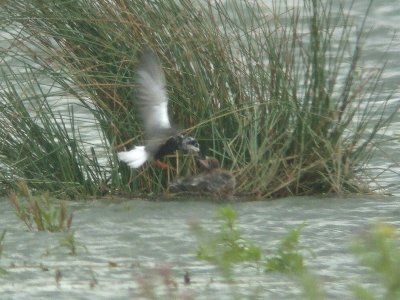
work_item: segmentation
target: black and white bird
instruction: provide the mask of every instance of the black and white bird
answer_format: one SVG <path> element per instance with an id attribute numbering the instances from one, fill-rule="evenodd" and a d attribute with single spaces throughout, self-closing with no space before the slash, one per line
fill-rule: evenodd
<path id="1" fill-rule="evenodd" d="M 168 98 L 165 86 L 165 76 L 158 57 L 152 50 L 148 49 L 142 53 L 137 69 L 135 84 L 136 84 L 136 102 L 138 110 L 143 126 L 145 138 L 145 146 L 135 146 L 132 150 L 128 151 L 118 152 L 118 158 L 132 168 L 138 168 L 143 165 L 146 161 L 155 161 L 157 166 L 161 168 L 166 168 L 169 166 L 159 160 L 166 155 L 170 154 L 177 150 L 193 151 L 200 154 L 199 143 L 193 137 L 176 132 L 171 125 L 168 114 Z"/>

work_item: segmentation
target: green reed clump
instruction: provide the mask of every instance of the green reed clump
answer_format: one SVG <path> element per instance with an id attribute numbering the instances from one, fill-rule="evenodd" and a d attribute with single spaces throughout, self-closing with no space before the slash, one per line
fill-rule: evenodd
<path id="1" fill-rule="evenodd" d="M 0 75 L 4 83 L 0 92 L 1 101 L 0 106 L 0 138 L 2 142 L 0 147 L 1 173 L 0 179 L 3 185 L 9 188 L 15 189 L 19 178 L 25 178 L 27 183 L 33 188 L 50 191 L 66 197 L 75 197 L 84 193 L 95 194 L 101 194 L 102 185 L 106 180 L 104 168 L 98 164 L 96 151 L 88 141 L 83 141 L 80 130 L 87 123 L 94 123 L 93 118 L 84 116 L 80 113 L 74 113 L 79 109 L 79 105 L 68 100 L 61 100 L 64 94 L 52 83 L 42 82 L 43 73 L 28 66 L 23 67 L 23 70 L 18 69 L 18 62 L 5 64 L 0 70 Z M 16 69 L 20 70 L 21 74 L 17 74 Z"/>
<path id="2" fill-rule="evenodd" d="M 15 210 L 16 215 L 22 220 L 30 231 L 36 230 L 41 231 L 57 232 L 62 231 L 69 231 L 72 223 L 72 213 L 68 212 L 66 201 L 61 201 L 58 206 L 54 205 L 49 193 L 45 193 L 38 196 L 33 196 L 24 181 L 20 181 L 18 185 L 19 187 L 18 194 L 14 191 L 9 194 L 9 200 Z"/>
<path id="3" fill-rule="evenodd" d="M 358 172 L 368 161 L 379 130 L 391 122 L 393 115 L 386 112 L 389 97 L 381 98 L 383 68 L 361 73 L 365 22 L 372 3 L 367 6 L 365 18 L 359 21 L 350 18 L 351 5 L 345 7 L 335 1 L 306 0 L 302 5 L 291 7 L 288 2 L 276 1 L 270 7 L 261 0 L 215 1 L 176 0 L 150 1 L 88 1 L 80 0 L 64 1 L 5 1 L 1 13 L 4 31 L 10 36 L 10 42 L 0 54 L 4 66 L 1 70 L 1 98 L 5 113 L 1 113 L 0 136 L 7 141 L 0 149 L 1 168 L 5 169 L 0 180 L 10 186 L 17 175 L 40 187 L 45 183 L 49 190 L 69 190 L 76 193 L 103 194 L 109 192 L 159 192 L 171 177 L 150 167 L 131 170 L 116 161 L 115 151 L 143 142 L 143 137 L 136 113 L 133 82 L 138 51 L 149 46 L 159 54 L 166 73 L 172 119 L 200 140 L 203 149 L 220 160 L 225 168 L 232 169 L 238 179 L 237 194 L 246 195 L 283 196 L 294 194 L 359 192 L 364 190 Z M 70 96 L 79 101 L 79 108 L 95 119 L 91 130 L 98 130 L 104 146 L 92 144 L 80 135 L 75 114 L 70 114 L 55 122 L 58 115 L 44 103 L 55 96 L 62 101 Z M 74 124 L 72 129 L 63 124 Z"/>

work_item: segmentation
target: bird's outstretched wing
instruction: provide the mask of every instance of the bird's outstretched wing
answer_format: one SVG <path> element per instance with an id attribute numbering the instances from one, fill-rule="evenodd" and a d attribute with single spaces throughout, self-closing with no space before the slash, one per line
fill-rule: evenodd
<path id="1" fill-rule="evenodd" d="M 142 121 L 146 141 L 145 146 L 137 146 L 133 149 L 129 151 L 123 151 L 118 153 L 118 158 L 133 168 L 137 168 L 144 164 L 146 161 L 154 159 L 158 160 L 167 154 L 179 149 L 188 151 L 191 150 L 200 152 L 198 143 L 194 138 L 176 133 L 176 129 L 172 129 L 168 115 L 168 98 L 165 86 L 165 76 L 158 57 L 152 50 L 148 49 L 143 52 L 138 64 L 135 81 L 136 99 L 137 108 Z"/>
<path id="2" fill-rule="evenodd" d="M 165 77 L 158 57 L 152 50 L 148 49 L 143 52 L 138 65 L 135 83 L 136 85 L 136 95 L 139 112 L 142 120 L 146 141 L 153 141 L 157 139 L 161 139 L 168 135 L 171 129 L 171 126 L 168 115 L 168 98 L 165 86 Z"/>

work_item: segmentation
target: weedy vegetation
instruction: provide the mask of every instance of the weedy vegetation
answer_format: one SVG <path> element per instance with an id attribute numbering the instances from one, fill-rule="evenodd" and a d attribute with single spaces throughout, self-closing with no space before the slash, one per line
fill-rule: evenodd
<path id="1" fill-rule="evenodd" d="M 204 229 L 200 224 L 195 222 L 191 223 L 191 229 L 197 240 L 197 256 L 199 259 L 207 261 L 216 266 L 221 273 L 230 280 L 232 276 L 232 269 L 235 264 L 246 262 L 255 263 L 259 262 L 261 260 L 262 256 L 261 248 L 245 240 L 236 225 L 237 217 L 236 211 L 231 207 L 227 206 L 218 210 L 217 214 L 217 218 L 221 223 L 219 231 L 215 233 Z"/>
<path id="2" fill-rule="evenodd" d="M 361 238 L 353 244 L 353 251 L 358 257 L 363 265 L 369 268 L 379 286 L 379 290 L 383 292 L 378 297 L 376 292 L 377 288 L 372 289 L 367 288 L 360 284 L 354 284 L 352 287 L 354 295 L 356 299 L 383 299 L 392 300 L 400 298 L 400 236 L 397 228 L 390 224 L 380 222 L 371 227 L 369 231 Z"/>
<path id="3" fill-rule="evenodd" d="M 5 231 L 4 229 L 0 236 L 0 259 L 2 255 L 4 250 L 4 238 L 6 233 L 6 229 Z M 0 267 L 0 275 L 6 273 L 6 270 L 4 268 Z"/>
<path id="4" fill-rule="evenodd" d="M 269 255 L 263 255 L 262 250 L 259 246 L 246 240 L 245 238 L 237 227 L 237 213 L 231 206 L 221 207 L 217 212 L 217 220 L 220 224 L 220 229 L 216 232 L 212 232 L 203 228 L 199 223 L 195 222 L 191 223 L 191 230 L 195 236 L 198 244 L 197 251 L 197 257 L 202 260 L 208 261 L 217 267 L 219 271 L 227 277 L 232 276 L 232 269 L 235 264 L 246 263 L 253 263 L 255 267 L 264 266 L 266 272 L 271 272 L 300 273 L 306 269 L 304 265 L 304 250 L 311 251 L 300 246 L 300 236 L 305 224 L 290 230 L 281 240 L 276 250 L 271 250 Z"/>
<path id="5" fill-rule="evenodd" d="M 241 268 L 245 265 L 254 267 L 254 272 L 258 272 L 261 268 L 267 274 L 273 272 L 279 272 L 289 275 L 296 280 L 301 288 L 306 299 L 323 299 L 323 293 L 318 278 L 307 267 L 304 263 L 305 256 L 304 254 L 305 250 L 312 252 L 308 249 L 300 246 L 300 237 L 305 224 L 303 224 L 288 231 L 288 233 L 280 239 L 280 242 L 276 249 L 268 249 L 268 255 L 264 254 L 261 247 L 247 240 L 238 228 L 236 211 L 230 206 L 220 208 L 217 212 L 217 220 L 220 224 L 220 228 L 217 232 L 204 229 L 197 221 L 190 224 L 191 230 L 197 241 L 197 248 L 196 253 L 198 259 L 206 261 L 215 266 L 222 276 L 229 282 L 233 282 L 236 278 L 235 267 Z M 232 295 L 236 295 L 237 292 L 232 285 Z"/>
<path id="6" fill-rule="evenodd" d="M 351 17 L 352 2 L 306 0 L 297 6 L 290 5 L 290 1 L 272 1 L 272 6 L 261 0 L 214 1 L 176 0 L 150 1 L 82 1 L 5 0 L 1 5 L 1 28 L 5 45 L 0 53 L 0 140 L 0 183 L 6 187 L 15 187 L 18 178 L 24 178 L 31 187 L 71 197 L 78 195 L 103 195 L 109 193 L 158 193 L 178 172 L 166 174 L 149 166 L 133 171 L 118 163 L 114 152 L 143 142 L 133 97 L 133 80 L 138 53 L 145 47 L 152 47 L 160 56 L 166 73 L 172 119 L 200 140 L 203 150 L 219 159 L 224 167 L 233 171 L 237 178 L 237 194 L 270 197 L 323 193 L 369 192 L 363 172 L 377 141 L 379 130 L 389 124 L 397 109 L 390 104 L 390 93 L 385 93 L 381 79 L 384 66 L 370 70 L 363 68 L 362 49 L 366 37 L 365 24 L 373 1 L 368 1 L 364 19 L 358 20 Z M 187 158 L 183 157 L 179 163 L 179 175 L 186 175 Z"/>
<path id="7" fill-rule="evenodd" d="M 263 266 L 267 277 L 271 272 L 279 272 L 289 276 L 297 282 L 302 291 L 304 299 L 325 299 L 324 285 L 319 276 L 309 269 L 305 263 L 305 251 L 309 252 L 313 258 L 314 254 L 310 249 L 300 245 L 300 239 L 302 231 L 306 225 L 303 224 L 288 231 L 286 235 L 282 237 L 276 249 L 269 249 L 266 256 L 259 246 L 246 240 L 237 228 L 237 217 L 236 212 L 233 208 L 228 206 L 220 209 L 217 213 L 217 220 L 221 223 L 219 232 L 206 230 L 198 223 L 191 223 L 191 230 L 197 241 L 197 258 L 215 265 L 223 277 L 233 283 L 238 274 L 234 272 L 234 267 L 245 264 L 253 264 L 255 273 L 259 270 L 258 266 Z M 355 299 L 399 299 L 400 291 L 400 237 L 398 228 L 388 223 L 379 222 L 373 225 L 358 238 L 353 241 L 351 249 L 360 262 L 370 270 L 372 281 L 368 287 L 355 283 L 349 285 Z M 235 287 L 232 285 L 232 296 L 236 293 Z"/>
<path id="8" fill-rule="evenodd" d="M 5 231 L 4 229 L 0 236 L 0 258 L 2 254 L 3 253 L 4 245 L 4 238 L 6 233 L 6 229 Z"/>
<path id="9" fill-rule="evenodd" d="M 86 252 L 88 252 L 88 251 L 85 245 L 77 240 L 75 237 L 75 234 L 72 232 L 68 232 L 70 233 L 66 233 L 65 236 L 60 239 L 59 244 L 59 248 L 65 248 L 69 250 L 69 254 L 71 255 L 75 255 L 77 254 L 77 250 L 80 248 Z"/>
<path id="10" fill-rule="evenodd" d="M 301 248 L 299 245 L 299 240 L 301 231 L 305 225 L 293 229 L 287 233 L 287 235 L 283 237 L 279 245 L 274 254 L 266 259 L 265 267 L 266 271 L 294 272 L 301 272 L 305 269 L 304 262 L 304 256 L 301 252 Z"/>
<path id="11" fill-rule="evenodd" d="M 18 186 L 18 192 L 11 192 L 9 196 L 10 203 L 14 207 L 17 217 L 22 220 L 30 231 L 47 231 L 52 232 L 69 231 L 72 223 L 72 213 L 68 212 L 66 201 L 60 201 L 58 205 L 53 204 L 54 200 L 49 193 L 44 193 L 37 196 L 33 196 L 24 181 L 19 181 Z"/>
<path id="12" fill-rule="evenodd" d="M 164 266 L 160 266 L 150 270 L 144 275 L 135 279 L 138 284 L 139 290 L 139 296 L 144 299 L 158 299 L 162 298 L 167 299 L 180 299 L 187 298 L 191 299 L 190 295 L 185 295 L 181 294 L 178 287 L 178 283 L 174 277 L 173 271 L 170 266 L 166 265 Z"/>

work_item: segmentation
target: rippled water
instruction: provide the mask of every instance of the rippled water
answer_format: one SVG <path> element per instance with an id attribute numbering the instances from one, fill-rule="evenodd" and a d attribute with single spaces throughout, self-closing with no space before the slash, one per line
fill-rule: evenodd
<path id="1" fill-rule="evenodd" d="M 175 296 L 191 295 L 197 299 L 232 299 L 232 289 L 243 298 L 253 295 L 266 299 L 285 299 L 301 295 L 299 285 L 290 277 L 280 274 L 266 274 L 251 267 L 242 266 L 237 272 L 234 283 L 225 283 L 212 266 L 195 258 L 196 243 L 188 224 L 196 219 L 205 227 L 211 229 L 216 228 L 215 211 L 222 204 L 200 201 L 179 201 L 156 202 L 137 200 L 119 202 L 99 201 L 72 204 L 74 215 L 72 228 L 78 241 L 77 256 L 68 255 L 68 249 L 57 247 L 63 233 L 28 232 L 23 223 L 18 220 L 8 202 L 4 198 L 0 203 L 0 228 L 6 229 L 4 254 L 0 262 L 7 269 L 7 274 L 0 276 L 0 287 L 1 299 L 39 299 L 52 296 L 58 299 L 121 299 L 134 298 L 140 295 L 144 280 L 158 284 L 157 292 L 165 298 L 166 289 L 162 288 L 160 273 L 170 271 L 176 285 L 172 292 Z M 400 227 L 400 216 L 399 197 L 370 197 L 366 198 L 289 198 L 276 201 L 264 201 L 232 204 L 239 214 L 239 227 L 245 237 L 260 246 L 266 254 L 272 251 L 281 237 L 290 229 L 303 223 L 307 224 L 302 235 L 301 244 L 312 249 L 316 258 L 306 255 L 306 263 L 318 276 L 322 286 L 331 300 L 349 298 L 349 284 L 371 282 L 366 269 L 361 267 L 349 249 L 352 240 L 360 236 L 370 225 L 379 220 L 384 220 Z M 192 284 L 188 286 L 183 285 L 183 277 L 186 270 L 190 273 Z M 54 278 L 58 269 L 62 275 L 58 286 Z M 87 248 L 80 247 L 79 242 Z"/>
<path id="2" fill-rule="evenodd" d="M 189 229 L 189 221 L 198 220 L 207 228 L 216 229 L 215 212 L 221 205 L 207 201 L 161 201 L 157 202 L 140 200 L 100 201 L 89 201 L 69 204 L 74 213 L 72 226 L 77 242 L 77 255 L 68 255 L 68 249 L 58 246 L 64 234 L 56 233 L 28 232 L 23 223 L 17 219 L 7 199 L 0 199 L 0 231 L 7 229 L 0 266 L 8 272 L 0 277 L 0 299 L 130 299 L 137 298 L 145 285 L 156 284 L 160 300 L 165 297 L 189 299 L 192 295 L 194 299 L 231 299 L 236 292 L 239 298 L 278 299 L 300 298 L 301 290 L 295 280 L 283 274 L 266 274 L 249 266 L 239 266 L 233 283 L 225 283 L 213 266 L 195 259 L 196 242 Z M 233 204 L 239 215 L 239 226 L 246 238 L 260 246 L 266 255 L 271 252 L 284 234 L 292 228 L 306 222 L 306 226 L 301 237 L 301 245 L 312 248 L 316 257 L 306 256 L 306 264 L 317 276 L 328 299 L 351 299 L 349 283 L 374 283 L 366 268 L 360 266 L 349 249 L 350 243 L 377 220 L 383 220 L 400 228 L 400 188 L 399 141 L 395 140 L 383 146 L 385 151 L 375 157 L 371 165 L 372 172 L 376 174 L 382 169 L 390 169 L 380 177 L 396 196 L 388 197 L 384 196 L 341 198 L 290 198 L 273 201 L 241 203 Z M 386 1 L 381 0 L 374 4 L 368 24 L 372 29 L 365 49 L 367 66 L 373 67 L 383 55 L 387 55 L 389 62 L 384 77 L 388 90 L 396 89 L 392 101 L 400 101 L 399 85 L 400 81 L 400 40 L 398 35 L 394 35 L 400 21 L 400 2 L 396 0 Z M 389 137 L 400 133 L 400 117 L 396 116 L 394 124 L 383 133 Z M 170 272 L 176 287 L 165 288 L 160 275 Z M 358 0 L 352 13 L 362 15 L 366 1 Z M 188 270 L 192 283 L 189 287 L 183 284 L 183 276 Z M 384 54 L 390 41 L 392 45 L 388 53 Z M 56 272 L 61 276 L 57 285 Z"/>

